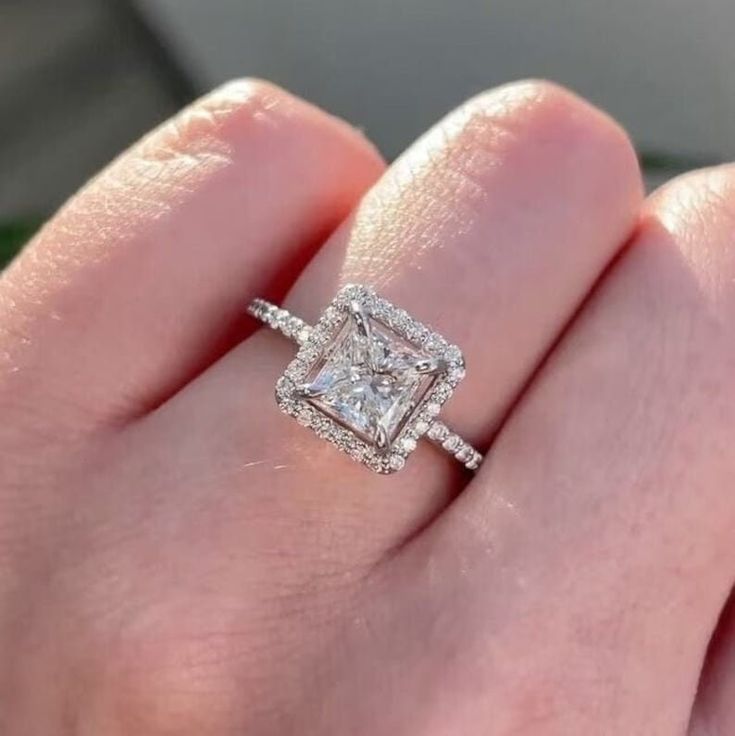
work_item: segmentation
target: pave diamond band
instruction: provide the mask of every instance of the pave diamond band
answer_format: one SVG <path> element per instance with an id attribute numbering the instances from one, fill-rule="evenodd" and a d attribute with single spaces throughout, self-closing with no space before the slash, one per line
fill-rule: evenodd
<path id="1" fill-rule="evenodd" d="M 251 315 L 295 342 L 300 349 L 276 384 L 276 398 L 280 408 L 349 455 L 377 472 L 388 473 L 399 470 L 424 436 L 471 470 L 477 470 L 483 456 L 436 417 L 464 375 L 464 363 L 460 350 L 442 337 L 366 287 L 349 284 L 341 290 L 313 327 L 286 310 L 261 299 L 255 299 L 247 309 Z"/>

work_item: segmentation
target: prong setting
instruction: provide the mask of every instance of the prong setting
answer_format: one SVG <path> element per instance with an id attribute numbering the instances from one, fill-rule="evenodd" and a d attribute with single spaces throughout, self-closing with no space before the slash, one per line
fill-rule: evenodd
<path id="1" fill-rule="evenodd" d="M 359 332 L 365 338 L 369 340 L 371 336 L 369 321 L 362 304 L 357 300 L 351 300 L 349 303 L 349 312 L 356 324 Z"/>
<path id="2" fill-rule="evenodd" d="M 440 359 L 433 357 L 419 359 L 414 365 L 414 369 L 418 374 L 425 375 L 438 375 L 445 372 L 447 368 L 446 363 L 443 359 Z"/>
<path id="3" fill-rule="evenodd" d="M 383 423 L 378 423 L 374 435 L 374 441 L 377 448 L 381 453 L 386 454 L 391 450 L 390 441 L 386 428 Z"/>
<path id="4" fill-rule="evenodd" d="M 296 389 L 297 393 L 304 398 L 311 399 L 318 398 L 324 391 L 313 384 L 305 383 L 301 383 Z"/>

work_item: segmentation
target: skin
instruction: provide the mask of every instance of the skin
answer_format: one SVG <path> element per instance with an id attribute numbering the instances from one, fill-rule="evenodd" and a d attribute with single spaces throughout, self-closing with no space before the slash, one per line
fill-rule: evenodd
<path id="1" fill-rule="evenodd" d="M 531 81 L 507 86 L 467 101 L 409 149 L 388 171 L 368 142 L 345 124 L 264 82 L 243 80 L 213 92 L 129 150 L 65 206 L 0 278 L 0 732 L 8 736 L 332 735 L 721 736 L 735 732 L 735 611 L 726 607 L 735 574 L 735 332 L 735 167 L 692 172 L 645 199 L 632 145 L 618 125 L 587 103 L 550 83 Z M 469 374 L 446 410 L 446 419 L 490 454 L 473 478 L 424 442 L 400 475 L 372 475 L 277 411 L 271 390 L 294 347 L 242 317 L 253 296 L 274 297 L 311 321 L 344 281 L 366 282 L 464 347 Z"/>

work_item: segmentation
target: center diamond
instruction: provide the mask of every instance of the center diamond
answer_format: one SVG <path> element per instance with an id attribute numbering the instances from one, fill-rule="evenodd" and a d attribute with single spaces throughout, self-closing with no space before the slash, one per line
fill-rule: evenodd
<path id="1" fill-rule="evenodd" d="M 439 369 L 436 360 L 427 356 L 384 325 L 354 307 L 353 314 L 347 318 L 326 351 L 324 361 L 317 364 L 301 390 L 311 403 L 381 449 L 389 447 L 410 414 L 431 385 Z"/>

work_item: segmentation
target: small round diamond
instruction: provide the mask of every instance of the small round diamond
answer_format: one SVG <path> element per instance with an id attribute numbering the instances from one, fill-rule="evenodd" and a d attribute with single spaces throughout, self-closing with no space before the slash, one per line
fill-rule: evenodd
<path id="1" fill-rule="evenodd" d="M 411 452 L 416 449 L 417 444 L 416 440 L 412 437 L 404 437 L 401 441 L 401 448 L 406 452 Z"/>
<path id="2" fill-rule="evenodd" d="M 426 405 L 425 409 L 426 413 L 430 416 L 436 416 L 440 413 L 441 409 L 441 405 L 435 402 L 431 402 Z"/>
<path id="3" fill-rule="evenodd" d="M 396 471 L 402 469 L 405 464 L 405 459 L 402 455 L 391 455 L 389 462 L 389 466 L 392 470 Z"/>
<path id="4" fill-rule="evenodd" d="M 285 376 L 291 379 L 297 380 L 302 377 L 306 367 L 304 363 L 300 359 L 296 358 L 289 364 L 285 372 Z"/>
<path id="5" fill-rule="evenodd" d="M 411 319 L 406 311 L 402 309 L 396 309 L 390 317 L 390 321 L 392 326 L 399 330 L 403 330 L 407 329 L 411 321 Z"/>
<path id="6" fill-rule="evenodd" d="M 448 432 L 447 428 L 441 424 L 433 424 L 428 431 L 428 435 L 430 439 L 437 441 L 442 441 L 447 436 Z"/>
<path id="7" fill-rule="evenodd" d="M 430 333 L 424 344 L 425 349 L 432 353 L 443 353 L 447 344 L 445 340 L 438 333 Z"/>
<path id="8" fill-rule="evenodd" d="M 436 387 L 433 396 L 435 403 L 445 402 L 452 394 L 452 390 L 451 386 L 447 385 L 446 383 L 442 383 Z"/>
<path id="9" fill-rule="evenodd" d="M 278 379 L 276 386 L 276 392 L 282 394 L 290 394 L 293 389 L 293 384 L 292 380 L 288 377 L 284 375 Z"/>
<path id="10" fill-rule="evenodd" d="M 448 375 L 451 381 L 458 381 L 464 378 L 466 373 L 464 366 L 460 365 L 453 365 L 449 370 Z"/>
<path id="11" fill-rule="evenodd" d="M 406 326 L 406 335 L 409 340 L 418 345 L 422 344 L 428 334 L 428 329 L 412 321 Z"/>
<path id="12" fill-rule="evenodd" d="M 318 358 L 319 354 L 317 350 L 312 347 L 305 347 L 299 352 L 298 356 L 305 364 L 310 364 Z"/>
<path id="13" fill-rule="evenodd" d="M 424 420 L 418 420 L 414 427 L 415 431 L 420 435 L 426 433 L 429 428 L 429 423 Z"/>
<path id="14" fill-rule="evenodd" d="M 302 409 L 297 413 L 296 418 L 299 424 L 306 427 L 310 426 L 312 422 L 312 412 L 308 409 Z"/>
<path id="15" fill-rule="evenodd" d="M 359 285 L 351 284 L 347 284 L 342 290 L 339 295 L 340 299 L 344 303 L 350 302 L 350 300 L 363 298 L 365 295 L 365 289 Z"/>
<path id="16" fill-rule="evenodd" d="M 446 450 L 450 452 L 454 452 L 460 447 L 461 441 L 459 437 L 455 435 L 450 435 L 443 441 L 442 445 Z"/>
<path id="17" fill-rule="evenodd" d="M 354 459 L 359 461 L 363 461 L 365 457 L 366 453 L 366 448 L 360 443 L 355 442 L 349 445 L 347 450 L 350 456 Z"/>
<path id="18" fill-rule="evenodd" d="M 474 454 L 471 448 L 465 445 L 458 451 L 456 455 L 457 459 L 461 462 L 467 462 L 471 460 Z"/>
<path id="19" fill-rule="evenodd" d="M 322 316 L 321 322 L 325 325 L 332 326 L 339 320 L 340 316 L 339 311 L 335 307 L 331 306 L 325 310 Z"/>

